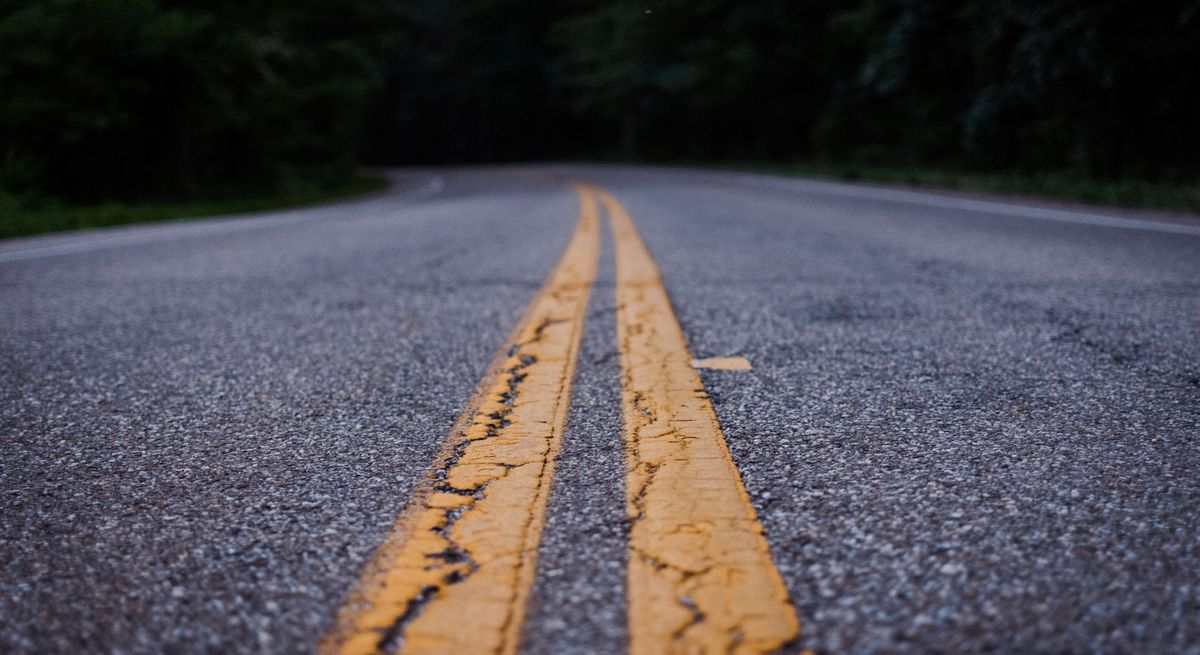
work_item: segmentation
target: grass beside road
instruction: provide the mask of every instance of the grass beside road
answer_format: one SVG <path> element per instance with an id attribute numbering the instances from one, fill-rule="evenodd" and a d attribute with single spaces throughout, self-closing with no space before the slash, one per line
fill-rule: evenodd
<path id="1" fill-rule="evenodd" d="M 825 178 L 848 181 L 874 182 L 919 187 L 926 187 L 1042 198 L 1089 204 L 1200 213 L 1200 180 L 1192 184 L 1171 184 L 1132 180 L 1104 181 L 1063 174 L 1010 174 L 963 172 L 940 169 L 868 166 L 827 163 L 800 163 L 780 164 L 756 162 L 733 162 L 725 164 L 702 164 L 706 167 Z"/>
<path id="2" fill-rule="evenodd" d="M 91 205 L 75 205 L 44 201 L 34 208 L 27 208 L 15 200 L 0 195 L 0 239 L 33 234 L 185 218 L 191 218 L 288 208 L 347 198 L 386 188 L 388 181 L 379 175 L 360 174 L 340 185 L 328 186 L 311 183 L 297 183 L 285 192 L 274 195 L 162 202 L 130 203 L 113 202 Z"/>

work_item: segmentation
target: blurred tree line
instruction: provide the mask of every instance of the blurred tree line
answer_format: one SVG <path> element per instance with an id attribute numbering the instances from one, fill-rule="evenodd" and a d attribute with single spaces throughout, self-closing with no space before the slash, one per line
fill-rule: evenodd
<path id="1" fill-rule="evenodd" d="M 241 188 L 273 188 L 296 176 L 338 179 L 359 163 L 459 162 L 568 157 L 679 159 L 816 159 L 902 166 L 929 165 L 1003 171 L 1064 171 L 1092 177 L 1193 181 L 1200 172 L 1200 0 L 1129 1 L 974 0 L 368 0 L 0 0 L 0 185 L 11 193 L 44 194 L 83 200 L 114 197 L 194 195 Z"/>
<path id="2" fill-rule="evenodd" d="M 380 89 L 385 58 L 398 35 L 392 3 L 375 0 L 287 0 L 0 0 L 0 184 L 14 193 L 39 193 L 85 200 L 132 197 L 168 197 L 271 189 L 298 175 L 335 179 L 352 171 L 362 149 L 368 107 Z"/>

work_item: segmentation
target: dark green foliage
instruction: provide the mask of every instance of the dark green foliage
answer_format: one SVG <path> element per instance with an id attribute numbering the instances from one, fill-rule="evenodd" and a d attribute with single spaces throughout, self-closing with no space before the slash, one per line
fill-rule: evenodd
<path id="1" fill-rule="evenodd" d="M 1064 0 L 852 0 L 569 0 L 561 3 L 526 0 L 0 0 L 0 201 L 27 203 L 45 196 L 77 200 L 206 196 L 277 189 L 295 178 L 344 179 L 356 162 L 412 163 L 610 156 L 662 159 L 824 160 L 866 165 L 941 167 L 1029 174 L 1052 171 L 1082 179 L 1141 179 L 1193 183 L 1200 169 L 1200 0 L 1068 2 Z"/>
<path id="2" fill-rule="evenodd" d="M 140 196 L 170 196 L 276 188 L 290 175 L 345 177 L 358 157 L 365 106 L 381 82 L 381 60 L 386 39 L 395 30 L 389 3 L 378 0 L 261 2 L 133 0 L 0 0 L 0 153 L 4 186 L 16 193 L 48 194 L 86 200 Z"/>
<path id="3" fill-rule="evenodd" d="M 34 207 L 11 206 L 0 199 L 0 239 L 39 233 L 111 226 L 172 219 L 183 219 L 285 208 L 343 199 L 383 189 L 389 184 L 386 178 L 367 174 L 356 174 L 341 183 L 316 182 L 295 178 L 270 195 L 240 194 L 236 197 L 147 202 L 107 202 L 83 204 L 72 204 L 43 200 Z"/>
<path id="4" fill-rule="evenodd" d="M 371 161 L 435 163 L 530 158 L 568 149 L 576 135 L 568 134 L 562 142 L 555 116 L 565 99 L 552 96 L 548 74 L 553 55 L 544 39 L 552 20 L 564 10 L 554 2 L 510 0 L 406 0 L 398 4 L 407 35 L 400 49 L 386 62 L 388 78 L 387 92 L 371 113 L 371 130 L 375 137 L 370 152 Z"/>
<path id="5" fill-rule="evenodd" d="M 1087 176 L 1193 180 L 1200 169 L 1200 129 L 1200 1 L 1166 1 L 1150 3 L 1113 0 L 1086 3 L 1050 0 L 957 1 L 953 0 L 862 0 L 850 3 L 815 0 L 659 0 L 647 2 L 608 0 L 558 21 L 550 35 L 564 64 L 562 82 L 571 91 L 580 120 L 601 122 L 612 147 L 628 156 L 816 158 L 890 164 L 940 164 L 992 170 L 1062 170 Z"/>

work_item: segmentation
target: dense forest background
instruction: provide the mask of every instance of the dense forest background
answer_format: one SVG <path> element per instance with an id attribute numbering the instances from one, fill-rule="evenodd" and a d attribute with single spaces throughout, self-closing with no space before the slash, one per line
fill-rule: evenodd
<path id="1" fill-rule="evenodd" d="M 815 160 L 1033 173 L 1067 172 L 1092 178 L 1196 182 L 1200 166 L 1200 0 L 1151 2 L 1027 0 L 337 0 L 0 0 L 0 190 L 12 197 L 52 197 L 80 201 L 198 196 L 275 188 L 297 178 L 337 181 L 360 165 L 589 158 L 666 161 Z"/>

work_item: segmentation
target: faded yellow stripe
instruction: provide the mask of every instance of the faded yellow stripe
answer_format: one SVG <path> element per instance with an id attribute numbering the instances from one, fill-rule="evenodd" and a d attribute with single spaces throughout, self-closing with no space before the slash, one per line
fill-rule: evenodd
<path id="1" fill-rule="evenodd" d="M 630 649 L 634 655 L 665 653 L 765 653 L 781 648 L 797 636 L 800 628 L 780 575 L 772 563 L 764 533 L 728 449 L 713 409 L 696 372 L 657 267 L 625 209 L 608 193 L 598 192 L 609 216 L 616 245 L 618 324 L 627 461 L 627 513 L 631 526 L 628 577 Z"/>
<path id="2" fill-rule="evenodd" d="M 570 390 L 589 295 L 596 271 L 600 239 L 598 210 L 594 193 L 578 187 L 582 205 L 578 226 L 563 256 L 532 303 L 454 431 L 438 474 L 398 521 L 391 537 L 380 547 L 321 648 L 321 653 L 346 655 L 375 653 L 396 648 L 405 653 L 515 653 L 531 586 L 551 481 L 569 404 Z"/>

